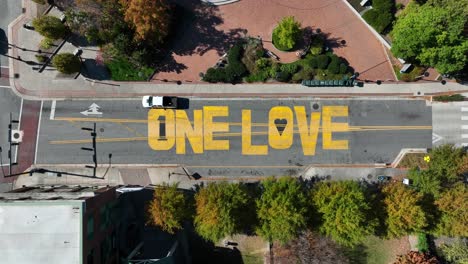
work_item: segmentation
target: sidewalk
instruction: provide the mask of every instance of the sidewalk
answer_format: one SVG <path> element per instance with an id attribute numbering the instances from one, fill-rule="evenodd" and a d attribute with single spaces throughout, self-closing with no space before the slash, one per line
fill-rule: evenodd
<path id="1" fill-rule="evenodd" d="M 24 1 L 27 12 L 10 24 L 8 28 L 8 36 L 12 44 L 19 46 L 24 49 L 15 48 L 9 49 L 10 63 L 10 83 L 16 93 L 23 98 L 32 100 L 55 99 L 88 98 L 128 98 L 151 94 L 210 97 L 277 97 L 286 96 L 290 97 L 299 96 L 345 97 L 356 96 L 426 96 L 441 93 L 468 92 L 468 86 L 454 83 L 443 85 L 439 82 L 415 83 L 397 83 L 392 80 L 382 80 L 384 84 L 366 83 L 363 88 L 355 87 L 307 87 L 297 84 L 272 83 L 268 84 L 204 84 L 186 83 L 176 84 L 175 80 L 164 83 L 144 82 L 128 82 L 94 81 L 86 78 L 81 75 L 76 79 L 71 79 L 60 77 L 54 69 L 47 69 L 41 73 L 33 69 L 39 67 L 35 65 L 29 65 L 36 61 L 34 52 L 28 50 L 38 50 L 38 44 L 42 37 L 37 32 L 24 29 L 22 25 L 31 20 L 32 15 L 27 11 L 31 9 L 31 0 Z M 68 43 L 60 50 L 69 52 L 74 50 L 72 44 Z M 24 61 L 19 62 L 18 56 Z M 29 60 L 30 64 L 24 63 Z"/>

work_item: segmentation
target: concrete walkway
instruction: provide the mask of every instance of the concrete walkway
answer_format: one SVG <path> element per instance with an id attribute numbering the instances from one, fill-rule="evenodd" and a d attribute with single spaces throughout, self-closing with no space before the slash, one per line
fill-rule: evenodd
<path id="1" fill-rule="evenodd" d="M 10 83 L 15 93 L 26 99 L 34 100 L 53 99 L 90 98 L 124 98 L 137 97 L 148 94 L 214 97 L 287 97 L 310 96 L 334 97 L 369 96 L 425 96 L 443 93 L 468 92 L 468 86 L 454 83 L 443 85 L 439 82 L 415 83 L 398 83 L 391 80 L 382 80 L 384 84 L 366 83 L 363 88 L 355 87 L 329 87 L 315 88 L 305 87 L 298 84 L 271 83 L 267 84 L 196 84 L 188 82 L 177 84 L 176 80 L 169 80 L 165 83 L 158 84 L 146 82 L 122 82 L 100 81 L 88 79 L 80 75 L 76 78 L 65 78 L 57 73 L 54 69 L 49 67 L 40 74 L 37 70 L 38 66 L 34 65 L 36 52 L 31 52 L 38 49 L 38 44 L 41 38 L 37 32 L 24 29 L 22 25 L 31 20 L 34 15 L 27 11 L 34 9 L 30 6 L 33 2 L 28 0 L 24 2 L 27 12 L 19 17 L 9 25 L 8 30 L 9 39 L 16 47 L 9 50 L 10 78 Z M 73 51 L 71 44 L 66 44 L 63 49 L 67 51 Z"/>

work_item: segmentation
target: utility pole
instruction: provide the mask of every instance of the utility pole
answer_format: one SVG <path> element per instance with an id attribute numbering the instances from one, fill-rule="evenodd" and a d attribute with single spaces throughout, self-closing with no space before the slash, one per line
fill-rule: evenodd
<path id="1" fill-rule="evenodd" d="M 88 168 L 92 168 L 93 170 L 93 177 L 96 177 L 96 171 L 98 164 L 97 159 L 96 140 L 97 133 L 96 132 L 96 123 L 94 123 L 93 129 L 85 127 L 83 127 L 80 129 L 87 131 L 93 131 L 91 132 L 92 140 L 92 148 L 87 148 L 83 147 L 80 149 L 88 151 L 93 151 L 93 158 L 94 166 L 87 165 L 84 167 Z"/>
<path id="2" fill-rule="evenodd" d="M 12 142 L 13 133 L 12 132 L 12 124 L 16 123 L 20 123 L 19 122 L 18 120 L 13 120 L 11 111 L 10 113 L 10 116 L 8 128 L 9 130 L 8 134 L 9 148 L 8 152 L 9 164 L 9 175 L 13 174 L 12 173 L 12 166 L 17 165 L 17 162 L 12 162 L 12 146 L 15 146 L 20 144 L 16 142 Z"/>

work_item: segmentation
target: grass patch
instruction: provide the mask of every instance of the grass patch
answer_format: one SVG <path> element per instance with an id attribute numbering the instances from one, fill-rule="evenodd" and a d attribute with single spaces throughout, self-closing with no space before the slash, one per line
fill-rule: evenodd
<path id="1" fill-rule="evenodd" d="M 424 161 L 424 156 L 428 155 L 425 153 L 407 153 L 403 158 L 398 165 L 398 168 L 410 168 L 419 167 L 423 169 L 427 168 L 428 166 L 427 162 Z"/>
<path id="2" fill-rule="evenodd" d="M 376 264 L 385 264 L 392 263 L 397 259 L 397 255 L 405 253 L 408 249 L 404 246 L 402 246 L 401 240 L 395 239 L 387 240 L 379 238 L 375 236 L 369 236 L 364 242 L 363 244 L 350 249 L 350 248 L 344 250 L 345 254 L 348 258 L 350 263 L 354 263 L 365 264 L 369 263 Z"/>
<path id="3" fill-rule="evenodd" d="M 126 59 L 121 57 L 112 60 L 106 63 L 106 65 L 109 69 L 111 74 L 111 79 L 115 81 L 146 81 L 152 74 L 154 70 L 150 68 L 144 66 L 138 67 L 130 62 Z"/>
<path id="4" fill-rule="evenodd" d="M 448 95 L 434 96 L 433 99 L 435 101 L 449 102 L 454 101 L 464 101 L 465 99 L 465 97 L 463 95 L 459 94 L 455 94 L 451 95 Z"/>

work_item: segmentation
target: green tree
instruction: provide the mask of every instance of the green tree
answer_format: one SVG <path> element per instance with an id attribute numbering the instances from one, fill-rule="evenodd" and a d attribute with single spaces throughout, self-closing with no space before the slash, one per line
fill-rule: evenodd
<path id="1" fill-rule="evenodd" d="M 195 224 L 195 228 L 198 234 L 205 239 L 216 242 L 228 235 L 231 235 L 240 232 L 245 224 L 247 208 L 250 198 L 245 186 L 241 184 L 232 184 L 225 182 L 220 183 L 212 183 L 202 188 L 195 196 L 196 207 Z"/>
<path id="2" fill-rule="evenodd" d="M 42 16 L 34 19 L 32 22 L 33 26 L 37 32 L 38 32 L 43 36 L 47 38 L 54 39 L 60 39 L 65 37 L 68 31 L 65 25 L 61 22 L 59 18 L 53 16 L 45 15 L 47 16 Z"/>
<path id="3" fill-rule="evenodd" d="M 273 31 L 273 43 L 277 49 L 285 51 L 290 50 L 296 45 L 296 43 L 300 37 L 301 33 L 301 27 L 300 23 L 295 20 L 293 16 L 283 18 L 278 25 Z"/>
<path id="4" fill-rule="evenodd" d="M 441 73 L 452 73 L 462 70 L 468 61 L 468 38 L 463 34 L 465 25 L 468 21 L 468 15 L 459 12 L 457 2 L 463 1 L 444 1 L 448 5 L 437 5 L 425 4 L 421 6 L 414 4 L 409 4 L 405 11 L 398 18 L 393 28 L 392 35 L 393 41 L 391 50 L 395 56 L 426 65 L 434 66 Z"/>
<path id="5" fill-rule="evenodd" d="M 70 74 L 75 73 L 80 71 L 81 63 L 80 59 L 76 56 L 70 53 L 60 53 L 62 54 L 58 54 L 52 59 L 52 63 L 55 68 L 60 72 L 66 74 Z"/>
<path id="6" fill-rule="evenodd" d="M 458 239 L 453 243 L 449 244 L 443 244 L 439 247 L 445 260 L 449 262 L 449 263 L 462 264 L 467 264 L 468 262 L 468 244 L 466 240 Z"/>
<path id="7" fill-rule="evenodd" d="M 388 236 L 391 237 L 400 237 L 414 232 L 419 231 L 427 225 L 425 213 L 420 204 L 422 201 L 422 195 L 408 188 L 400 182 L 395 183 L 390 183 L 383 187 L 382 192 L 385 198 L 384 199 L 385 209 L 388 215 L 386 221 Z"/>
<path id="8" fill-rule="evenodd" d="M 437 207 L 441 214 L 439 220 L 439 222 L 436 229 L 436 233 L 441 235 L 452 236 L 464 236 L 464 237 L 468 236 L 468 189 L 464 183 L 459 183 L 453 187 L 448 189 L 442 194 L 440 198 L 435 201 Z"/>
<path id="9" fill-rule="evenodd" d="M 430 153 L 430 162 L 427 170 L 413 169 L 409 171 L 408 177 L 413 180 L 413 183 L 417 190 L 425 194 L 430 194 L 437 198 L 444 189 L 449 187 L 461 179 L 459 175 L 463 168 L 465 159 L 463 149 L 454 147 L 453 145 L 443 145 L 433 149 Z"/>
<path id="10" fill-rule="evenodd" d="M 357 182 L 349 181 L 341 181 L 339 182 L 327 182 L 319 183 L 312 191 L 312 201 L 316 209 L 322 216 L 322 223 L 320 227 L 320 231 L 330 237 L 338 243 L 347 246 L 354 246 L 360 243 L 369 235 L 373 233 L 376 225 L 376 220 L 370 217 L 370 205 L 366 199 L 364 191 Z"/>
<path id="11" fill-rule="evenodd" d="M 307 215 L 307 199 L 300 183 L 295 178 L 289 177 L 282 177 L 277 179 L 273 178 L 266 179 L 262 183 L 263 192 L 260 198 L 256 201 L 257 209 L 257 214 L 259 221 L 259 226 L 256 232 L 268 241 L 279 241 L 282 243 L 287 243 L 293 239 L 306 227 Z"/>
<path id="12" fill-rule="evenodd" d="M 173 234 L 178 230 L 182 229 L 183 222 L 191 218 L 191 207 L 186 196 L 182 191 L 178 190 L 178 184 L 173 184 L 172 186 L 164 185 L 160 188 L 155 188 L 153 198 L 150 203 L 147 210 L 148 214 L 148 223 L 159 227 L 164 231 Z"/>

